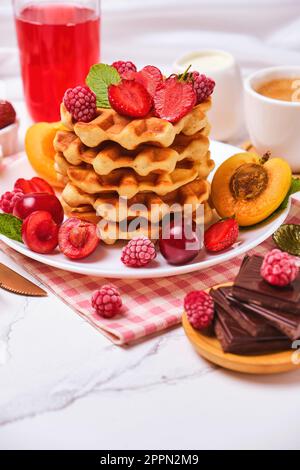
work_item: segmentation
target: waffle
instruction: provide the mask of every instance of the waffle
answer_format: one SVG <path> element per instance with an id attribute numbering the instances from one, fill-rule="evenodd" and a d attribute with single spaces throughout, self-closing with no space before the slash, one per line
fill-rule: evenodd
<path id="1" fill-rule="evenodd" d="M 87 210 L 78 212 L 63 201 L 62 202 L 63 208 L 67 217 L 76 217 L 82 220 L 97 224 L 97 228 L 101 239 L 104 243 L 111 245 L 120 240 L 129 240 L 139 235 L 143 235 L 156 241 L 159 237 L 160 231 L 160 225 L 154 225 L 150 226 L 145 220 L 145 224 L 135 229 L 129 229 L 127 225 L 107 221 L 96 215 L 96 211 Z"/>
<path id="2" fill-rule="evenodd" d="M 85 164 L 77 166 L 69 164 L 62 154 L 59 153 L 55 155 L 55 165 L 56 171 L 64 177 L 68 177 L 70 181 L 82 191 L 90 194 L 94 194 L 104 192 L 116 192 L 121 196 L 132 198 L 139 192 L 150 191 L 162 196 L 167 194 L 196 179 L 200 174 L 202 178 L 206 178 L 214 166 L 213 162 L 210 158 L 210 152 L 207 152 L 206 158 L 199 162 L 179 162 L 175 170 L 171 173 L 152 173 L 144 177 L 137 174 L 131 169 L 118 169 L 105 176 L 101 176 L 96 174 L 92 166 Z"/>
<path id="3" fill-rule="evenodd" d="M 67 161 L 73 165 L 79 165 L 85 163 L 91 164 L 98 175 L 103 176 L 110 174 L 113 170 L 124 168 L 130 168 L 141 176 L 146 176 L 152 172 L 163 173 L 170 173 L 174 171 L 177 163 L 185 159 L 196 161 L 200 162 L 206 155 L 209 148 L 209 140 L 207 136 L 209 133 L 209 125 L 203 131 L 197 133 L 192 136 L 186 136 L 182 134 L 177 135 L 172 145 L 168 148 L 163 148 L 147 145 L 140 146 L 136 149 L 131 151 L 123 149 L 120 145 L 113 143 L 102 144 L 102 147 L 90 148 L 81 143 L 80 139 L 73 132 L 61 131 L 57 133 L 54 142 L 54 147 L 57 152 L 61 152 Z"/>
<path id="4" fill-rule="evenodd" d="M 169 122 L 151 115 L 147 118 L 137 119 L 122 116 L 112 109 L 97 108 L 97 117 L 90 122 L 86 123 L 81 122 L 73 123 L 71 114 L 66 109 L 63 103 L 61 105 L 61 119 L 63 124 L 69 129 L 75 132 L 82 142 L 89 147 L 95 147 L 106 141 L 110 141 L 116 143 L 129 150 L 133 150 L 139 145 L 145 143 L 155 144 L 161 147 L 169 147 L 173 142 L 177 134 L 182 133 L 186 135 L 192 135 L 206 127 L 207 123 L 206 113 L 209 109 L 211 105 L 211 100 L 209 99 L 204 102 L 197 105 L 191 111 L 175 124 Z"/>
<path id="5" fill-rule="evenodd" d="M 139 193 L 131 199 L 119 198 L 117 193 L 103 193 L 99 195 L 90 195 L 79 190 L 76 186 L 71 183 L 67 184 L 62 194 L 62 200 L 72 209 L 77 212 L 87 212 L 95 210 L 100 217 L 110 221 L 117 222 L 121 220 L 142 217 L 154 223 L 158 222 L 168 213 L 182 211 L 185 205 L 190 205 L 192 212 L 196 211 L 198 205 L 208 200 L 210 191 L 210 185 L 207 181 L 198 179 L 181 187 L 177 190 L 170 193 L 165 196 L 159 196 L 153 192 Z"/>
<path id="6" fill-rule="evenodd" d="M 92 210 L 91 206 L 82 206 L 79 208 L 71 207 L 62 199 L 62 204 L 66 215 L 69 217 L 77 217 L 83 220 L 92 222 L 97 224 L 98 231 L 103 242 L 107 244 L 113 244 L 119 240 L 129 240 L 136 236 L 141 235 L 146 236 L 154 241 L 158 239 L 161 231 L 161 227 L 160 224 L 149 223 L 148 219 L 139 218 L 142 223 L 140 227 L 137 222 L 133 221 L 116 223 L 109 221 L 101 217 L 96 215 L 96 211 Z M 204 220 L 206 224 L 212 219 L 212 210 L 207 202 L 204 202 Z"/>

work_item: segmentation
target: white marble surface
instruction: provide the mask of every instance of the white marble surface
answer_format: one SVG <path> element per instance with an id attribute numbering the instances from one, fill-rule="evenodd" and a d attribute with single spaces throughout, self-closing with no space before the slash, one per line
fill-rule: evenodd
<path id="1" fill-rule="evenodd" d="M 120 348 L 113 345 L 51 294 L 46 298 L 26 298 L 0 291 L 0 449 L 93 449 L 134 448 L 174 449 L 255 448 L 299 448 L 299 410 L 300 402 L 299 387 L 300 371 L 276 376 L 248 376 L 228 372 L 212 366 L 198 356 L 187 341 L 181 328 L 177 328 L 156 338 L 130 348 Z M 22 272 L 10 259 L 0 252 L 0 261 Z"/>

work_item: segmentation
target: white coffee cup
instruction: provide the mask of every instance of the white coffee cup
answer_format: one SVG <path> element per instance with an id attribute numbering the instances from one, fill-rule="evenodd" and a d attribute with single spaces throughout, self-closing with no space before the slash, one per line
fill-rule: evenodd
<path id="1" fill-rule="evenodd" d="M 261 154 L 270 151 L 273 156 L 281 157 L 287 160 L 291 167 L 294 173 L 300 172 L 300 83 L 295 80 L 300 78 L 300 66 L 279 66 L 261 70 L 254 73 L 245 80 L 245 111 L 246 121 L 250 138 L 253 145 Z M 260 94 L 256 91 L 259 86 L 271 80 L 281 78 L 291 78 L 295 79 L 294 101 L 283 101 L 267 97 Z"/>
<path id="2" fill-rule="evenodd" d="M 184 72 L 189 64 L 191 64 L 191 71 L 197 71 L 211 77 L 217 83 L 213 95 L 213 106 L 207 115 L 212 126 L 211 136 L 215 139 L 225 141 L 231 140 L 237 136 L 241 127 L 243 118 L 243 104 L 242 100 L 243 94 L 243 89 L 241 75 L 239 67 L 234 57 L 229 53 L 225 51 L 212 49 L 205 49 L 189 53 L 179 58 L 174 62 L 173 67 L 174 73 L 180 73 Z"/>

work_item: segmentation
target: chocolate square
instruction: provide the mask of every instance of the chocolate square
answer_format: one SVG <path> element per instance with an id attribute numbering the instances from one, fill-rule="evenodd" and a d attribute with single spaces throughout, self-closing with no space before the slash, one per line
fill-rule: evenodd
<path id="1" fill-rule="evenodd" d="M 223 352 L 246 355 L 255 354 L 256 355 L 289 349 L 291 346 L 291 340 L 279 332 L 275 329 L 273 329 L 273 335 L 263 336 L 257 337 L 251 336 L 243 329 L 240 326 L 226 311 L 219 307 L 216 308 L 216 318 L 214 326 L 215 333 L 222 346 Z"/>
<path id="2" fill-rule="evenodd" d="M 242 302 L 232 296 L 232 294 L 229 289 L 226 294 L 227 298 L 227 301 L 229 301 L 233 307 L 243 310 L 248 315 L 254 314 L 264 319 L 292 340 L 300 339 L 300 315 L 295 315 L 278 310 L 271 310 L 261 306 L 249 303 Z"/>
<path id="3" fill-rule="evenodd" d="M 251 310 L 251 311 L 243 309 L 243 305 L 240 301 L 232 302 L 230 296 L 232 297 L 232 287 L 223 287 L 216 289 L 212 289 L 210 293 L 214 300 L 216 306 L 221 308 L 227 312 L 239 325 L 242 328 L 251 336 L 266 336 L 274 334 L 274 328 L 264 317 L 257 315 L 255 311 Z"/>
<path id="4" fill-rule="evenodd" d="M 237 301 L 235 303 L 231 302 L 229 297 L 232 295 L 232 287 L 220 287 L 217 289 L 211 289 L 210 294 L 214 300 L 216 309 L 221 308 L 227 312 L 250 336 L 265 336 L 273 333 L 273 327 L 262 317 L 253 312 L 246 311 L 241 308 L 241 302 Z"/>

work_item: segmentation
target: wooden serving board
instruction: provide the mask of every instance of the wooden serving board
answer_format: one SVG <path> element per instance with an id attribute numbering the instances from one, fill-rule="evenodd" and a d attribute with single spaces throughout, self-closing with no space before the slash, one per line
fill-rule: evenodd
<path id="1" fill-rule="evenodd" d="M 249 374 L 272 374 L 286 372 L 300 368 L 300 364 L 294 364 L 292 360 L 292 356 L 295 351 L 293 350 L 254 356 L 255 355 L 239 355 L 223 352 L 221 345 L 217 338 L 208 336 L 198 331 L 192 327 L 187 318 L 186 313 L 184 313 L 182 319 L 183 328 L 188 338 L 198 353 L 207 360 L 217 365 L 227 369 Z M 226 284 L 227 286 L 233 284 Z"/>

